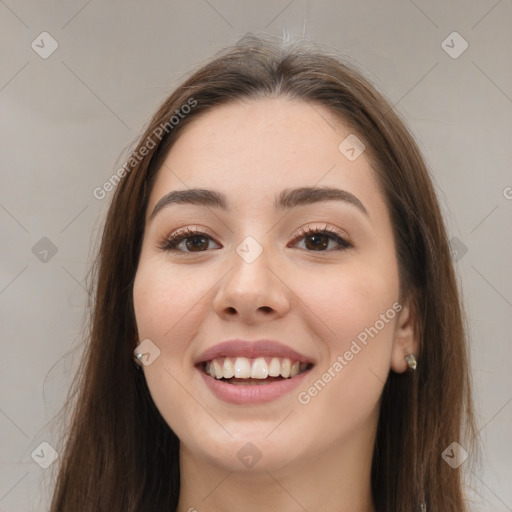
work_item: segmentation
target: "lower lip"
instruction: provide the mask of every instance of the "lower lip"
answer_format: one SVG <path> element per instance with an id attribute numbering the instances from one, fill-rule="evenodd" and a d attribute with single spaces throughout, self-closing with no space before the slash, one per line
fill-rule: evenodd
<path id="1" fill-rule="evenodd" d="M 294 377 L 279 381 L 275 381 L 267 384 L 243 385 L 230 384 L 212 377 L 203 372 L 201 369 L 197 369 L 207 385 L 216 397 L 224 401 L 235 404 L 253 404 L 270 402 L 289 393 L 301 383 L 310 370 L 307 370 L 300 374 Z"/>

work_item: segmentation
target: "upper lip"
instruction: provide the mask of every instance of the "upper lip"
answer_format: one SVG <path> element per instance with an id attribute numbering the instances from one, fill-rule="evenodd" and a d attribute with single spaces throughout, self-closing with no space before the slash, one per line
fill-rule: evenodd
<path id="1" fill-rule="evenodd" d="M 314 364 L 314 361 L 309 357 L 296 351 L 285 345 L 279 342 L 271 340 L 257 340 L 253 341 L 235 340 L 229 340 L 218 344 L 209 348 L 200 354 L 194 361 L 194 365 L 200 364 L 221 357 L 245 357 L 249 358 L 264 357 L 278 357 L 287 358 L 304 363 L 309 363 Z"/>

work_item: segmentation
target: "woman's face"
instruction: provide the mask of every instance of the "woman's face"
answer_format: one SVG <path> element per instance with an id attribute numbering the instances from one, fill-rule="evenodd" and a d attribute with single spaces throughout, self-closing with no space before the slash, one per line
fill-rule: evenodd
<path id="1" fill-rule="evenodd" d="M 143 368 L 151 395 L 161 414 L 179 438 L 185 454 L 231 471 L 285 468 L 328 452 L 364 446 L 370 454 L 378 416 L 379 399 L 389 370 L 406 371 L 404 346 L 407 342 L 407 306 L 399 304 L 399 278 L 390 218 L 364 151 L 354 143 L 351 133 L 322 106 L 283 99 L 264 99 L 216 107 L 188 125 L 177 140 L 161 168 L 149 200 L 142 250 L 133 293 L 139 340 L 147 354 Z M 195 201 L 192 193 L 196 188 L 212 192 Z M 300 188 L 333 189 L 330 194 L 310 190 L 300 194 Z M 184 239 L 168 242 L 169 237 L 184 232 Z M 168 194 L 181 191 L 174 199 Z"/>

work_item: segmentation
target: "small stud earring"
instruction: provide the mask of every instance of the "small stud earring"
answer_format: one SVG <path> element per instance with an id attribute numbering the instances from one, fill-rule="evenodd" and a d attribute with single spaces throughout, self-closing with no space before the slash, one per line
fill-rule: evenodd
<path id="1" fill-rule="evenodd" d="M 405 355 L 405 359 L 407 363 L 409 368 L 413 370 L 416 370 L 417 366 L 417 361 L 415 357 L 412 353 Z"/>
<path id="2" fill-rule="evenodd" d="M 136 367 L 137 370 L 140 370 L 143 363 L 142 362 L 142 353 L 134 353 L 134 360 Z"/>

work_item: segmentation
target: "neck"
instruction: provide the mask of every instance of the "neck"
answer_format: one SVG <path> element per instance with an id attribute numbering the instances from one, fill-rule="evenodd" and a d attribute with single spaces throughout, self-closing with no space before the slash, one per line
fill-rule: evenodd
<path id="1" fill-rule="evenodd" d="M 375 435 L 374 427 L 371 432 L 358 432 L 354 438 L 334 446 L 329 446 L 305 460 L 296 460 L 278 469 L 261 468 L 257 470 L 258 464 L 246 472 L 238 472 L 212 464 L 195 456 L 184 447 L 180 447 L 180 467 L 181 481 L 180 496 L 177 512 L 215 512 L 239 510 L 250 512 L 265 510 L 277 510 L 284 512 L 303 510 L 310 512 L 375 512 L 371 494 L 371 465 Z"/>

